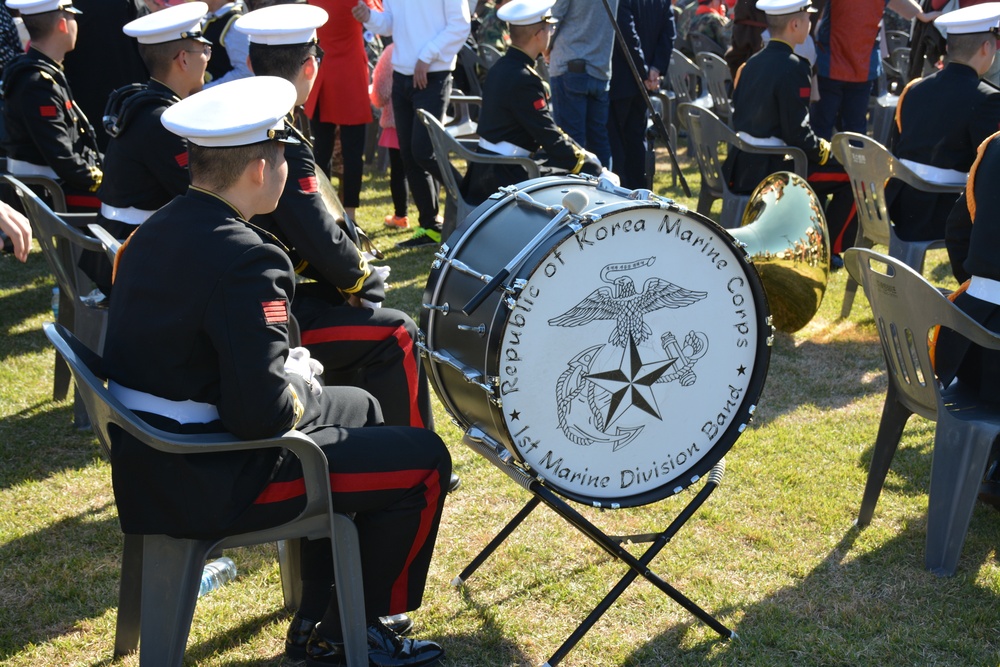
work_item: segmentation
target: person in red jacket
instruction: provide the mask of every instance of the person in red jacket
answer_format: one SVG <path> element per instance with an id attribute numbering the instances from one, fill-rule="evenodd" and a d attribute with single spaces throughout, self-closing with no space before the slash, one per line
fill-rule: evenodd
<path id="1" fill-rule="evenodd" d="M 339 126 L 343 161 L 343 173 L 341 181 L 341 197 L 347 214 L 353 220 L 360 202 L 366 125 L 373 121 L 369 97 L 369 70 L 362 29 L 353 18 L 351 11 L 355 4 L 355 0 L 309 0 L 309 4 L 321 7 L 329 14 L 330 20 L 316 30 L 323 55 L 317 79 L 305 106 L 306 113 L 313 121 L 315 163 L 329 174 L 336 134 Z M 380 8 L 374 0 L 365 0 L 369 7 Z"/>

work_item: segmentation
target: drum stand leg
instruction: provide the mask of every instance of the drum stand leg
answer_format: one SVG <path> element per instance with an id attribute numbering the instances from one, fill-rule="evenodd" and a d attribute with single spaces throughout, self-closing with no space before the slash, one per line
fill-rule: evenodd
<path id="1" fill-rule="evenodd" d="M 720 462 L 703 487 L 663 532 L 646 535 L 625 537 L 609 536 L 576 511 L 565 501 L 537 480 L 532 480 L 527 488 L 534 495 L 521 510 L 452 583 L 457 586 L 464 582 L 524 520 L 540 503 L 544 503 L 609 554 L 629 566 L 629 570 L 564 642 L 543 667 L 555 667 L 636 579 L 640 575 L 714 630 L 724 639 L 736 638 L 736 634 L 649 569 L 648 565 L 707 499 L 718 485 L 724 463 Z M 627 541 L 653 542 L 639 559 L 634 556 L 621 545 Z"/>

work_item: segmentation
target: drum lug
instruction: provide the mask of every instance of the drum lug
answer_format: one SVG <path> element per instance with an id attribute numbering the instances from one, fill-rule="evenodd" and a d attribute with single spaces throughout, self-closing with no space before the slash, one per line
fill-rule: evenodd
<path id="1" fill-rule="evenodd" d="M 486 331 L 485 324 L 481 323 L 477 326 L 467 325 L 462 325 L 464 324 L 457 325 L 457 329 L 463 331 L 475 332 L 481 337 L 485 335 Z"/>
<path id="2" fill-rule="evenodd" d="M 436 305 L 428 303 L 422 304 L 423 308 L 440 312 L 443 315 L 447 315 L 450 311 L 450 307 L 447 302 L 441 305 Z"/>
<path id="3" fill-rule="evenodd" d="M 449 248 L 447 244 L 442 244 L 437 252 L 436 251 L 434 256 L 435 258 L 431 266 L 432 269 L 437 269 L 441 267 L 442 263 L 447 261 L 447 255 L 449 251 Z"/>

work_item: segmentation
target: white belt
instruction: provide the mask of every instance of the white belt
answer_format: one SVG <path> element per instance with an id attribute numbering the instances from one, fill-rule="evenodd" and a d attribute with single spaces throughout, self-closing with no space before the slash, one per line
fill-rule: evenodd
<path id="1" fill-rule="evenodd" d="M 531 152 L 525 149 L 506 141 L 494 143 L 480 137 L 478 140 L 478 145 L 485 149 L 500 155 L 515 157 L 530 157 Z"/>
<path id="2" fill-rule="evenodd" d="M 1000 281 L 982 277 L 972 276 L 969 286 L 965 292 L 969 295 L 996 305 L 1000 305 Z"/>
<path id="3" fill-rule="evenodd" d="M 761 138 L 753 136 L 741 131 L 742 132 L 737 132 L 737 136 L 744 141 L 754 146 L 761 147 L 784 147 L 788 145 L 780 139 L 775 137 L 772 137 Z"/>
<path id="4" fill-rule="evenodd" d="M 968 174 L 957 170 L 940 168 L 906 159 L 900 159 L 900 162 L 910 169 L 924 180 L 932 183 L 946 185 L 966 185 Z"/>
<path id="5" fill-rule="evenodd" d="M 58 176 L 54 170 L 47 165 L 38 165 L 28 162 L 7 157 L 7 168 L 10 173 L 15 176 L 21 175 L 38 176 L 43 176 L 58 180 Z"/>
<path id="6" fill-rule="evenodd" d="M 131 410 L 156 414 L 173 420 L 182 424 L 198 423 L 202 424 L 219 420 L 220 416 L 216 405 L 189 400 L 181 401 L 175 401 L 125 387 L 109 379 L 108 386 L 109 392 Z"/>
<path id="7" fill-rule="evenodd" d="M 131 207 L 115 207 L 102 203 L 100 210 L 101 215 L 110 220 L 115 220 L 134 225 L 139 225 L 146 221 L 156 211 L 149 211 Z"/>

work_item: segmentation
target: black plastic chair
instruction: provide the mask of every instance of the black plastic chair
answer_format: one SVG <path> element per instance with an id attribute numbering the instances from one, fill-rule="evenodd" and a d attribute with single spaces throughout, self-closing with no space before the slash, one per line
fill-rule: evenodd
<path id="1" fill-rule="evenodd" d="M 441 239 L 446 239 L 465 219 L 476 207 L 465 201 L 459 189 L 458 172 L 451 163 L 452 154 L 467 164 L 475 162 L 487 164 L 513 164 L 521 166 L 528 172 L 527 179 L 537 178 L 540 173 L 538 165 L 530 158 L 486 155 L 477 153 L 471 148 L 464 145 L 449 133 L 434 116 L 423 110 L 418 110 L 419 117 L 428 130 L 435 156 L 448 198 L 448 204 L 445 210 L 445 221 Z"/>
<path id="2" fill-rule="evenodd" d="M 294 430 L 267 440 L 242 441 L 229 434 L 181 435 L 158 430 L 143 422 L 107 391 L 100 370 L 100 357 L 59 324 L 46 323 L 43 330 L 70 368 L 102 448 L 110 460 L 111 429 L 122 430 L 152 448 L 181 455 L 266 448 L 284 448 L 301 459 L 306 490 L 306 506 L 296 519 L 275 527 L 244 534 L 214 539 L 184 539 L 161 535 L 125 535 L 115 646 L 115 657 L 131 653 L 139 646 L 141 667 L 181 667 L 196 604 L 203 567 L 209 555 L 222 549 L 284 540 L 282 576 L 286 605 L 296 607 L 301 593 L 297 554 L 301 539 L 332 539 L 336 584 L 349 667 L 367 667 L 368 655 L 359 544 L 356 529 L 349 516 L 333 513 L 327 457 L 311 438 Z"/>
<path id="3" fill-rule="evenodd" d="M 889 217 L 885 188 L 889 180 L 895 178 L 919 190 L 935 193 L 953 193 L 957 197 L 965 188 L 964 184 L 947 185 L 932 183 L 921 178 L 896 158 L 881 144 L 866 135 L 845 132 L 834 135 L 831 142 L 831 152 L 844 168 L 850 180 L 856 205 L 858 230 L 854 246 L 870 248 L 877 244 L 887 246 L 891 255 L 921 274 L 927 250 L 944 246 L 944 239 L 925 241 L 905 241 L 897 236 Z M 848 279 L 840 318 L 845 318 L 850 315 L 858 283 L 852 279 Z"/>
<path id="4" fill-rule="evenodd" d="M 105 252 L 100 241 L 78 229 L 75 225 L 83 226 L 95 219 L 95 214 L 89 213 L 70 214 L 53 212 L 32 189 L 15 177 L 4 175 L 5 182 L 12 187 L 19 198 L 32 229 L 58 285 L 60 294 L 58 321 L 69 329 L 91 349 L 98 353 L 102 352 L 107 313 L 106 298 L 90 296 L 94 285 L 76 266 L 82 251 Z M 68 395 L 70 374 L 58 355 L 55 364 L 53 399 L 62 400 Z M 74 424 L 78 429 L 88 428 L 87 414 L 77 397 L 74 409 Z"/>
<path id="5" fill-rule="evenodd" d="M 989 331 L 963 313 L 924 278 L 901 261 L 865 248 L 850 248 L 843 255 L 847 271 L 861 284 L 869 300 L 879 333 L 888 372 L 888 388 L 857 523 L 860 528 L 869 524 L 907 420 L 914 413 L 936 422 L 930 484 L 926 543 L 925 566 L 936 574 L 948 576 L 954 574 L 994 440 L 1000 435 L 1000 412 L 983 404 L 957 381 L 947 388 L 940 387 L 930 358 L 929 335 L 934 326 L 946 327 L 982 347 L 1000 350 L 1000 336 Z"/>
<path id="6" fill-rule="evenodd" d="M 697 211 L 708 216 L 714 199 L 723 199 L 719 223 L 726 228 L 739 227 L 750 195 L 736 194 L 730 191 L 722 172 L 722 160 L 719 154 L 719 144 L 726 144 L 728 149 L 734 147 L 748 153 L 786 156 L 793 161 L 793 171 L 800 176 L 806 178 L 808 165 L 805 153 L 797 147 L 785 146 L 762 146 L 752 145 L 743 139 L 710 110 L 689 103 L 680 105 L 679 112 L 687 128 L 702 177 L 702 187 L 699 197 Z"/>

